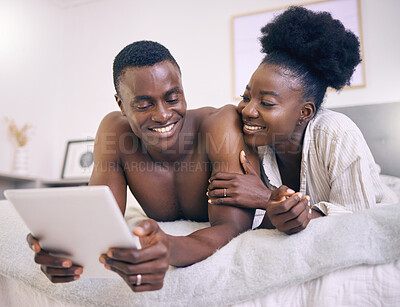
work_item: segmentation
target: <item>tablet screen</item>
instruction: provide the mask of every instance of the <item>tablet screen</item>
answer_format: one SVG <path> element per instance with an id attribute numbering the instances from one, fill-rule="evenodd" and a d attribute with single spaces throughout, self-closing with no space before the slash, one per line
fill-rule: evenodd
<path id="1" fill-rule="evenodd" d="M 114 247 L 125 248 L 140 248 L 139 239 L 131 233 L 122 215 L 114 196 L 108 186 L 81 186 L 77 187 L 45 188 L 41 189 L 24 189 L 8 190 L 4 193 L 6 197 L 13 205 L 32 234 L 38 238 L 43 249 L 69 258 L 76 264 L 83 266 L 83 272 L 82 277 L 93 278 L 106 278 L 119 277 L 116 273 L 106 270 L 98 260 L 101 254 L 107 252 L 108 248 Z"/>

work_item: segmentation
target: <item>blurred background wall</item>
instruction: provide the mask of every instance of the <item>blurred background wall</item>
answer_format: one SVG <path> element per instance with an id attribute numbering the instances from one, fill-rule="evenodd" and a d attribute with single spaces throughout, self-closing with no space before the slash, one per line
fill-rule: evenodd
<path id="1" fill-rule="evenodd" d="M 34 133 L 28 144 L 29 160 L 29 175 L 44 178 L 60 178 L 67 140 L 94 138 L 99 124 L 103 116 L 110 111 L 117 110 L 112 79 L 112 61 L 116 54 L 126 45 L 134 41 L 144 39 L 157 41 L 169 48 L 181 67 L 188 109 L 209 105 L 218 107 L 228 103 L 238 103 L 232 98 L 231 18 L 235 15 L 303 3 L 305 1 L 275 0 L 221 0 L 217 1 L 157 0 L 142 1 L 132 0 L 0 0 L 0 172 L 10 172 L 12 163 L 13 147 L 8 134 L 4 117 L 14 118 L 19 126 L 29 122 L 34 128 Z M 326 106 L 337 107 L 392 102 L 400 102 L 399 78 L 400 62 L 400 0 L 361 0 L 362 25 L 366 80 L 366 87 L 343 90 L 340 94 L 329 92 L 326 99 Z"/>

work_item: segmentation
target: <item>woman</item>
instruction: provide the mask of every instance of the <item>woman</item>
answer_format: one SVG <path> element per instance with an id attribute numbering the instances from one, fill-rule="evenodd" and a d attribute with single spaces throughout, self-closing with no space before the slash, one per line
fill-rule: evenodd
<path id="1" fill-rule="evenodd" d="M 250 79 L 237 109 L 242 117 L 244 138 L 247 145 L 257 150 L 260 158 L 263 183 L 242 152 L 240 159 L 247 174 L 243 175 L 220 173 L 211 178 L 208 191 L 209 203 L 217 205 L 230 205 L 265 210 L 264 218 L 254 224 L 264 228 L 273 228 L 291 234 L 305 229 L 310 219 L 321 216 L 348 213 L 382 203 L 395 203 L 396 197 L 380 180 L 373 157 L 360 131 L 352 121 L 342 114 L 320 108 L 328 86 L 339 90 L 349 83 L 355 68 L 361 61 L 358 39 L 353 33 L 345 29 L 341 22 L 333 19 L 329 13 L 323 12 L 316 13 L 301 7 L 291 7 L 262 29 L 261 43 L 265 57 Z"/>

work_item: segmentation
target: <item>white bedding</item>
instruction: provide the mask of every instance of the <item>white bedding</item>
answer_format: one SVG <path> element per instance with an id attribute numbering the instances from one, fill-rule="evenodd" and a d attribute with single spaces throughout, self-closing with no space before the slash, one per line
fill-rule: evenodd
<path id="1" fill-rule="evenodd" d="M 226 246 L 204 261 L 186 268 L 178 269 L 172 268 L 168 271 L 163 289 L 155 292 L 141 293 L 132 293 L 122 280 L 80 280 L 71 284 L 54 285 L 49 282 L 33 261 L 32 253 L 25 242 L 26 229 L 9 204 L 3 200 L 0 204 L 0 306 L 160 306 L 221 306 L 225 305 L 254 306 L 400 306 L 400 205 L 387 206 L 340 217 L 326 217 L 313 220 L 305 231 L 291 237 L 274 230 L 259 230 L 246 232 L 233 240 Z M 208 224 L 203 224 L 179 221 L 171 223 L 161 223 L 165 232 L 185 234 Z"/>
<path id="2" fill-rule="evenodd" d="M 314 307 L 363 306 L 375 306 L 396 307 L 400 306 L 400 260 L 388 263 L 389 264 L 373 265 L 360 265 L 338 270 L 330 273 L 318 278 L 300 284 L 282 288 L 244 303 L 236 304 L 236 307 L 276 306 L 305 307 Z"/>

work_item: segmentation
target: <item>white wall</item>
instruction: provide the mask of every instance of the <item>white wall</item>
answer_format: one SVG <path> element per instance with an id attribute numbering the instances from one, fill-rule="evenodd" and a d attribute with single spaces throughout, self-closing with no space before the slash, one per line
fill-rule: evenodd
<path id="1" fill-rule="evenodd" d="M 400 1 L 394 0 L 384 0 L 380 1 L 368 0 L 361 0 L 362 22 L 364 54 L 366 77 L 366 87 L 358 89 L 354 89 L 344 90 L 340 93 L 330 92 L 327 97 L 327 105 L 340 107 L 343 106 L 367 104 L 391 102 L 400 102 L 400 89 L 399 91 L 400 77 L 399 73 L 400 67 Z"/>
<path id="2" fill-rule="evenodd" d="M 113 96 L 114 92 L 112 81 L 112 62 L 115 55 L 126 45 L 137 40 L 145 39 L 158 41 L 168 47 L 181 66 L 188 107 L 194 108 L 206 105 L 220 106 L 229 103 L 236 103 L 232 97 L 230 27 L 231 17 L 234 15 L 299 3 L 303 1 L 257 0 L 224 0 L 214 1 L 156 0 L 144 1 L 122 0 L 101 0 L 74 7 L 60 8 L 50 0 L 36 0 L 34 6 L 30 0 L 1 0 L 9 6 L 19 3 L 22 8 L 14 12 L 20 14 L 22 9 L 34 23 L 25 29 L 25 19 L 21 14 L 16 20 L 25 32 L 19 36 L 18 43 L 31 42 L 28 62 L 17 66 L 9 64 L 24 56 L 10 51 L 8 58 L 1 61 L 1 76 L 0 91 L 1 115 L 17 118 L 22 122 L 30 120 L 38 127 L 31 145 L 32 175 L 59 177 L 67 140 L 93 138 L 101 118 L 108 112 L 117 109 Z M 343 90 L 339 95 L 330 91 L 327 97 L 327 106 L 339 106 L 400 101 L 400 91 L 395 87 L 399 82 L 398 71 L 400 67 L 400 22 L 397 17 L 400 12 L 400 0 L 362 0 L 362 19 L 367 83 L 366 88 Z M 0 123 L 0 171 L 9 168 L 11 151 L 9 142 Z M 44 110 L 48 110 L 48 115 L 44 115 Z M 3 64 L 7 67 L 4 73 Z"/>
<path id="3" fill-rule="evenodd" d="M 62 39 L 63 12 L 53 6 L 46 0 L 29 1 L 25 0 L 1 0 L 0 5 L 0 139 L 0 172 L 9 172 L 12 164 L 13 146 L 9 137 L 4 117 L 14 118 L 19 126 L 28 123 L 34 126 L 34 134 L 31 141 L 28 145 L 30 173 L 46 176 L 52 175 L 58 166 L 54 157 L 57 119 L 54 111 L 58 106 L 58 101 L 55 97 L 58 82 L 61 78 L 59 63 L 62 58 L 60 54 Z"/>

